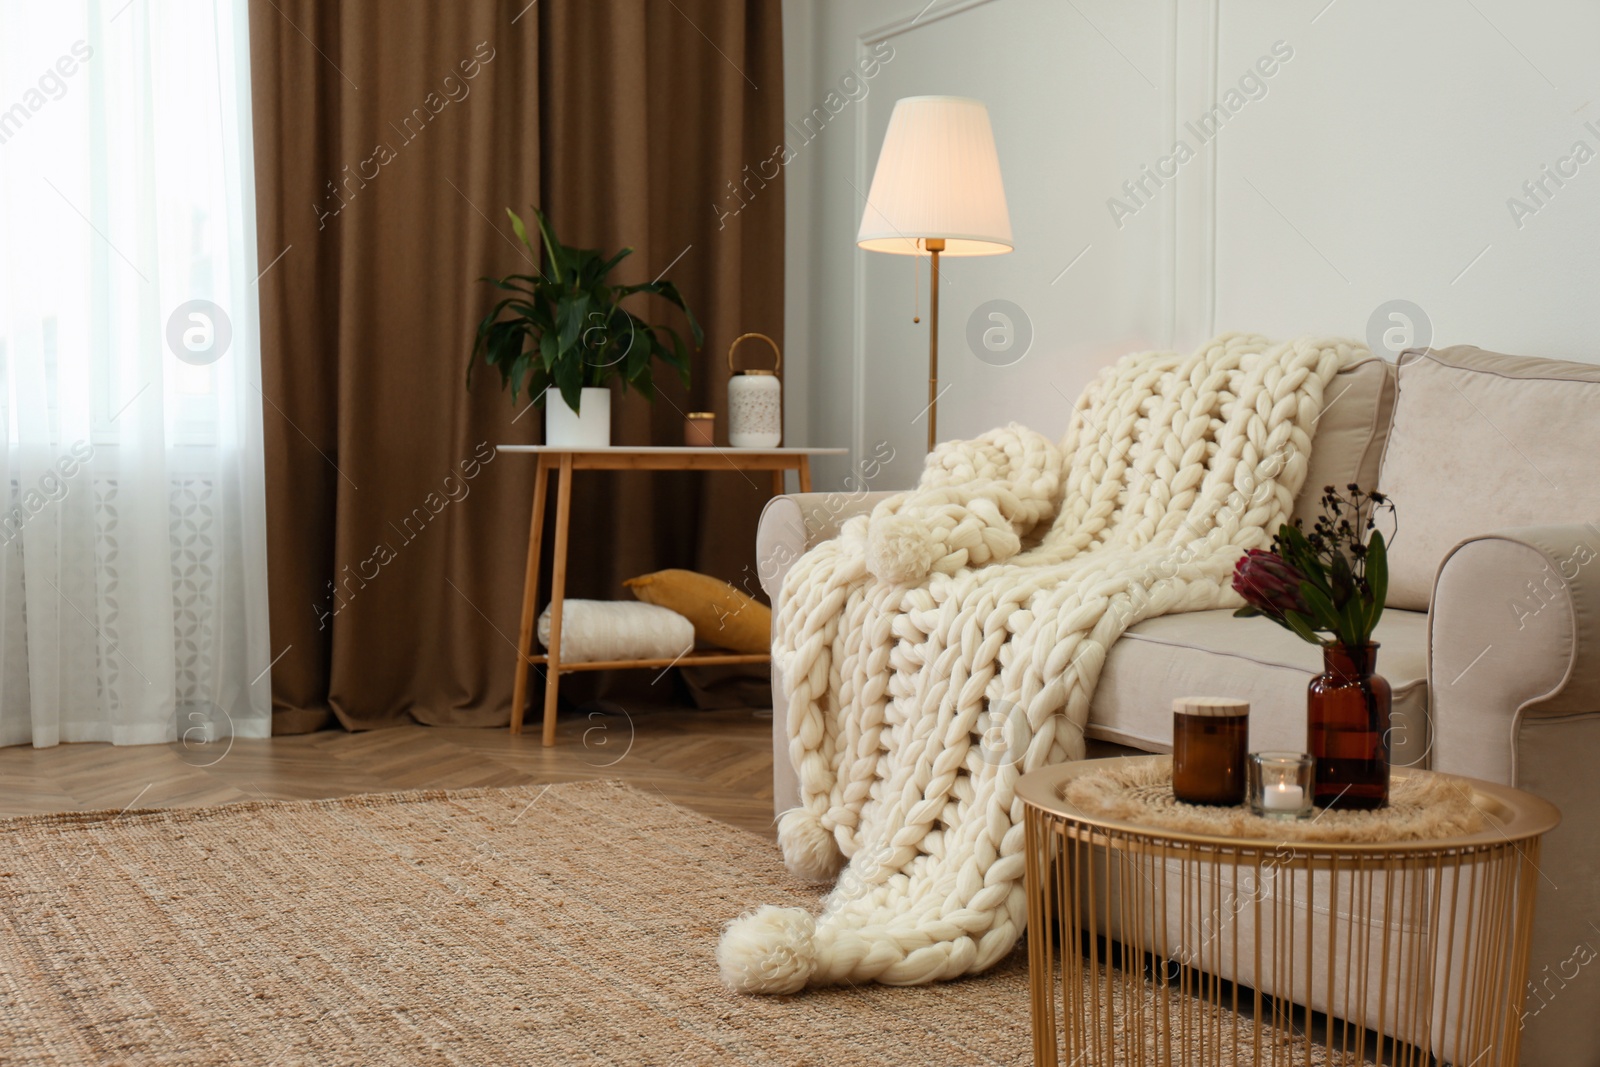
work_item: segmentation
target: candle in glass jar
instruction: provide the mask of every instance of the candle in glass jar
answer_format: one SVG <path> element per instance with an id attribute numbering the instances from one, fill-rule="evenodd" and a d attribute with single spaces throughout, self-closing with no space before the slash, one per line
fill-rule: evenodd
<path id="1" fill-rule="evenodd" d="M 1262 807 L 1269 811 L 1298 812 L 1304 805 L 1304 792 L 1301 786 L 1282 782 L 1268 784 L 1261 797 Z"/>
<path id="2" fill-rule="evenodd" d="M 1186 697 L 1174 701 L 1173 790 L 1175 798 L 1185 803 L 1230 806 L 1242 803 L 1246 796 L 1246 768 L 1249 704 L 1243 701 L 1216 697 Z"/>
<path id="3" fill-rule="evenodd" d="M 1292 752 L 1263 752 L 1250 755 L 1248 762 L 1249 804 L 1253 812 L 1264 817 L 1298 819 L 1311 817 L 1312 810 L 1312 791 L 1315 760 L 1307 754 Z"/>

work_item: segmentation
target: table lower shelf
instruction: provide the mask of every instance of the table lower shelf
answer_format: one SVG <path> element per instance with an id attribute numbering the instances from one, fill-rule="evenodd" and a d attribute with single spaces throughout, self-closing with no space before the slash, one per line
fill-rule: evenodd
<path id="1" fill-rule="evenodd" d="M 655 668 L 765 663 L 771 661 L 768 653 L 698 652 L 668 659 L 663 658 L 579 662 L 575 663 L 561 662 L 558 668 L 559 673 L 618 669 Z M 548 655 L 527 655 L 525 660 L 531 665 L 548 665 Z"/>

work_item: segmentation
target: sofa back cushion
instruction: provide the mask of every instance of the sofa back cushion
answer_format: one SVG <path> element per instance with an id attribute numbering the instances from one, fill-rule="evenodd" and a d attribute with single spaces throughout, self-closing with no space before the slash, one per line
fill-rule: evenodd
<path id="1" fill-rule="evenodd" d="M 1600 366 L 1497 354 L 1466 345 L 1438 350 L 1407 350 L 1400 358 L 1397 403 L 1379 481 L 1397 507 L 1398 534 L 1391 549 L 1388 606 L 1426 611 L 1437 570 L 1449 550 L 1468 537 L 1514 527 L 1600 519 L 1600 479 L 1594 472 L 1600 449 Z"/>
<path id="2" fill-rule="evenodd" d="M 1394 366 L 1383 359 L 1369 356 L 1354 362 L 1339 373 L 1325 391 L 1325 409 L 1316 424 L 1306 479 L 1295 504 L 1294 514 L 1308 529 L 1320 512 L 1320 499 L 1327 485 L 1343 488 L 1353 481 L 1370 490 L 1376 486 L 1395 399 Z"/>

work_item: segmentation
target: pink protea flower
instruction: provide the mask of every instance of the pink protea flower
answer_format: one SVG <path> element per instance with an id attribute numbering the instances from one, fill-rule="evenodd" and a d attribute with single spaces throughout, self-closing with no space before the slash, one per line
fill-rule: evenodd
<path id="1" fill-rule="evenodd" d="M 1291 610 L 1304 615 L 1311 611 L 1299 587 L 1306 579 L 1301 572 L 1273 552 L 1252 548 L 1238 560 L 1231 585 L 1249 606 L 1264 615 L 1280 620 Z"/>

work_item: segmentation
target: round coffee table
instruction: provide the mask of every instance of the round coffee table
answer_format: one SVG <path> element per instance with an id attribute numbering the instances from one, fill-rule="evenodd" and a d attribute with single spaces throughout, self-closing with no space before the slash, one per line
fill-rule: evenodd
<path id="1" fill-rule="evenodd" d="M 1115 1064 L 1311 1064 L 1448 1062 L 1481 1066 L 1517 1064 L 1541 836 L 1560 821 L 1555 806 L 1518 790 L 1473 779 L 1396 770 L 1395 781 L 1426 774 L 1459 790 L 1483 816 L 1476 831 L 1430 840 L 1333 841 L 1296 839 L 1298 823 L 1283 823 L 1280 837 L 1223 836 L 1164 828 L 1154 816 L 1113 818 L 1083 810 L 1065 797 L 1074 779 L 1136 764 L 1168 764 L 1169 756 L 1072 762 L 1027 774 L 1016 787 L 1025 807 L 1031 1001 L 1035 1063 L 1106 1067 Z M 1326 835 L 1347 812 L 1328 812 L 1317 832 Z"/>

